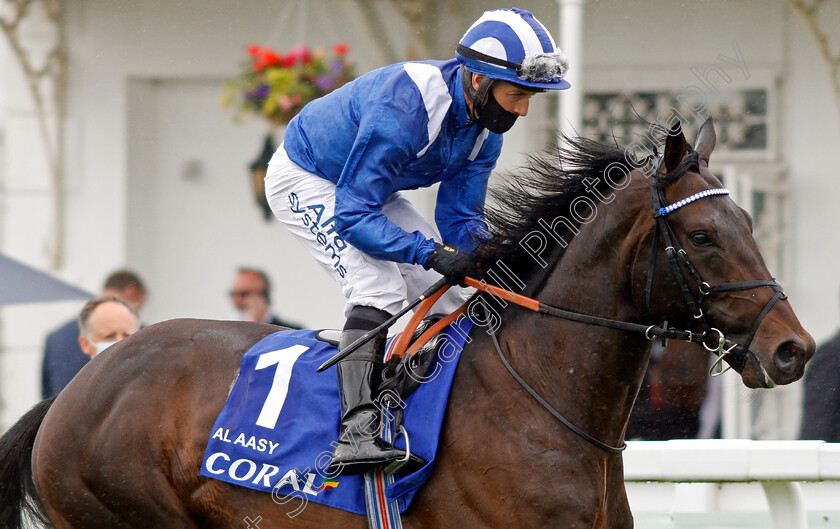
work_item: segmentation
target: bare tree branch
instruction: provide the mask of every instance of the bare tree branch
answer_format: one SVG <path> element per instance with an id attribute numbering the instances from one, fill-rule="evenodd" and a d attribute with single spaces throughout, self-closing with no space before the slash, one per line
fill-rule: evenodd
<path id="1" fill-rule="evenodd" d="M 412 29 L 412 36 L 409 54 L 414 56 L 408 58 L 412 59 L 427 58 L 432 55 L 431 50 L 430 33 L 424 24 L 426 15 L 434 12 L 434 0 L 391 0 L 391 2 L 396 8 Z M 410 49 L 416 45 L 419 49 L 414 50 Z"/>
<path id="2" fill-rule="evenodd" d="M 368 0 L 356 0 L 355 2 L 359 7 L 362 12 L 364 21 L 366 25 L 370 38 L 377 44 L 379 49 L 385 56 L 387 63 L 394 63 L 399 61 L 396 51 L 387 37 L 384 24 L 379 14 L 379 10 Z"/>
<path id="3" fill-rule="evenodd" d="M 61 0 L 41 0 L 45 14 L 57 33 L 57 42 L 47 55 L 42 67 L 37 69 L 33 66 L 32 59 L 20 37 L 18 30 L 19 24 L 31 14 L 30 8 L 40 0 L 5 0 L 5 6 L 14 7 L 14 13 L 6 12 L 6 16 L 0 16 L 0 29 L 7 37 L 13 54 L 22 70 L 32 97 L 50 171 L 51 191 L 53 206 L 53 228 L 50 255 L 51 264 L 55 268 L 61 268 L 63 257 L 64 231 L 63 218 L 64 214 L 63 151 L 63 122 L 66 87 L 66 60 L 61 23 Z M 51 118 L 55 121 L 51 128 Z"/>
<path id="4" fill-rule="evenodd" d="M 819 15 L 819 9 L 824 4 L 824 0 L 815 0 L 811 5 L 802 0 L 787 0 L 792 9 L 802 16 L 816 42 L 823 59 L 829 67 L 829 71 L 838 111 L 840 114 L 840 52 L 835 53 L 831 49 L 827 34 L 820 24 Z"/>
<path id="5" fill-rule="evenodd" d="M 459 12 L 457 0 L 382 0 L 392 6 L 409 28 L 405 35 L 408 41 L 406 58 L 399 56 L 398 51 L 393 45 L 388 38 L 387 26 L 380 15 L 380 11 L 372 0 L 354 0 L 361 10 L 370 37 L 379 47 L 386 56 L 387 62 L 392 63 L 402 60 L 413 60 L 429 58 L 433 56 L 434 42 L 434 31 L 430 24 L 435 18 L 435 13 L 439 13 L 440 9 L 446 8 L 451 12 Z"/>

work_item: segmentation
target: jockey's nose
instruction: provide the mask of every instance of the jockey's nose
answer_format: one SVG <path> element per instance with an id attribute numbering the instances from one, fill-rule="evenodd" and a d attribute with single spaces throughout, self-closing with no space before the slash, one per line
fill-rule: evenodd
<path id="1" fill-rule="evenodd" d="M 527 115 L 529 107 L 530 98 L 524 98 L 516 103 L 511 111 L 512 112 L 523 117 Z"/>

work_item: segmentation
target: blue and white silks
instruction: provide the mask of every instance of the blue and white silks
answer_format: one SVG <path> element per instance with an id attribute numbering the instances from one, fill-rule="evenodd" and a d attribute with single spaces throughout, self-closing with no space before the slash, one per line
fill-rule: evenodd
<path id="1" fill-rule="evenodd" d="M 419 232 L 408 233 L 390 222 L 381 211 L 382 206 L 395 191 L 428 187 L 440 181 L 435 214 L 436 225 L 445 243 L 453 244 L 463 251 L 470 251 L 474 244 L 470 234 L 484 234 L 485 226 L 482 214 L 488 179 L 501 151 L 502 137 L 469 120 L 463 92 L 459 62 L 454 60 L 399 63 L 372 71 L 331 93 L 310 103 L 288 124 L 283 145 L 290 159 L 303 168 L 336 184 L 335 215 L 337 229 L 345 240 L 368 255 L 389 261 L 423 264 L 434 249 L 433 241 Z"/>

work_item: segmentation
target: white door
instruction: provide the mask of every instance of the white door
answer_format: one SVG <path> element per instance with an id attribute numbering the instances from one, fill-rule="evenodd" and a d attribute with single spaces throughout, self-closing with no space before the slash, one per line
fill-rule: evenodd
<path id="1" fill-rule="evenodd" d="M 142 315 L 145 323 L 178 317 L 228 318 L 234 313 L 227 293 L 237 266 L 246 265 L 264 269 L 272 279 L 273 308 L 282 317 L 313 328 L 342 326 L 344 300 L 337 286 L 275 219 L 265 220 L 252 195 L 249 165 L 260 154 L 267 125 L 256 119 L 241 125 L 230 122 L 230 112 L 218 105 L 223 83 L 219 80 L 176 79 L 163 81 L 143 80 L 132 81 L 129 87 L 129 210 L 128 265 L 137 269 L 149 284 L 150 296 Z"/>

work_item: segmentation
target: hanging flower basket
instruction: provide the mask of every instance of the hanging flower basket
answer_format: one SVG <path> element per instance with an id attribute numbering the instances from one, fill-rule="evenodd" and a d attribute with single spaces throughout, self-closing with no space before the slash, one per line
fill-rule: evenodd
<path id="1" fill-rule="evenodd" d="M 252 115 L 264 116 L 275 126 L 286 124 L 309 102 L 330 92 L 352 80 L 354 67 L 348 58 L 348 47 L 343 44 L 334 45 L 331 57 L 321 50 L 312 50 L 304 46 L 297 46 L 284 56 L 271 49 L 253 44 L 246 49 L 250 58 L 242 63 L 243 71 L 239 76 L 227 82 L 221 101 L 223 106 L 235 110 L 234 119 L 241 120 Z"/>

